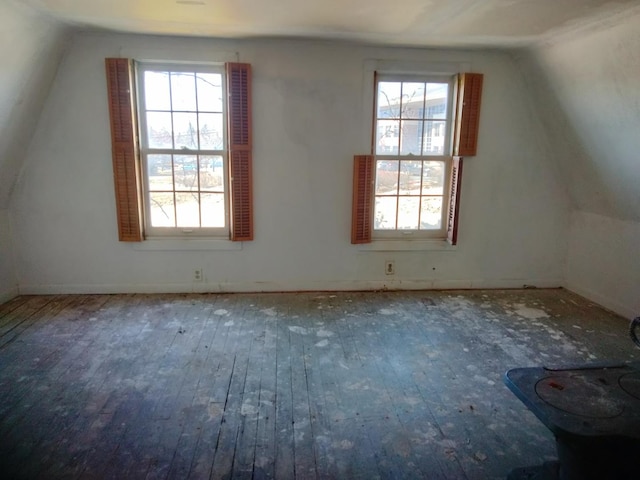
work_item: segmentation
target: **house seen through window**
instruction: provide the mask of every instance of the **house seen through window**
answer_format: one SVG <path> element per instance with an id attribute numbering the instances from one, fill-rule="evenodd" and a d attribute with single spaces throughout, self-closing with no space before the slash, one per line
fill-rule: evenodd
<path id="1" fill-rule="evenodd" d="M 376 237 L 413 234 L 428 237 L 441 237 L 445 235 L 449 178 L 451 163 L 451 118 L 453 81 L 449 78 L 431 78 L 387 76 L 382 75 L 377 78 L 374 136 L 375 176 L 373 229 Z"/>

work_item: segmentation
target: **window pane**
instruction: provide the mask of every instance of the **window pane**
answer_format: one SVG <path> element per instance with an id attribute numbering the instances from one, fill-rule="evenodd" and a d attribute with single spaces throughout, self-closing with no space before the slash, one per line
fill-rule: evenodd
<path id="1" fill-rule="evenodd" d="M 150 211 L 151 225 L 154 227 L 175 227 L 175 219 L 174 200 L 173 193 L 158 193 L 150 192 Z"/>
<path id="2" fill-rule="evenodd" d="M 395 160 L 384 160 L 376 162 L 376 183 L 375 194 L 397 194 L 398 188 L 398 175 L 399 161 Z"/>
<path id="3" fill-rule="evenodd" d="M 400 116 L 401 82 L 378 82 L 377 105 L 377 118 L 399 118 Z"/>
<path id="4" fill-rule="evenodd" d="M 201 193 L 202 217 L 202 227 L 216 227 L 214 228 L 224 227 L 225 223 L 225 215 L 224 194 L 220 193 Z"/>
<path id="5" fill-rule="evenodd" d="M 446 128 L 445 121 L 426 121 L 425 125 L 423 151 L 424 155 L 432 154 L 430 155 L 436 154 L 440 155 L 444 154 L 445 148 L 445 130 Z"/>
<path id="6" fill-rule="evenodd" d="M 198 149 L 197 120 L 197 114 L 193 113 L 173 113 L 174 129 L 174 135 L 175 149 Z"/>
<path id="7" fill-rule="evenodd" d="M 429 229 L 440 229 L 442 225 L 442 207 L 443 197 L 434 196 L 436 197 L 422 197 L 422 203 L 420 223 L 420 229 L 426 230 Z"/>
<path id="8" fill-rule="evenodd" d="M 403 229 L 418 230 L 419 216 L 420 197 L 398 197 L 398 229 Z"/>
<path id="9" fill-rule="evenodd" d="M 173 72 L 171 75 L 171 92 L 172 110 L 177 111 L 196 111 L 196 98 L 195 77 L 193 73 Z"/>
<path id="10" fill-rule="evenodd" d="M 175 190 L 185 190 L 190 191 L 198 189 L 198 181 L 197 156 L 174 156 L 174 172 Z"/>
<path id="11" fill-rule="evenodd" d="M 226 135 L 225 111 L 226 107 L 225 78 L 222 67 L 215 67 L 210 71 L 196 72 L 200 67 L 185 72 L 185 65 L 176 66 L 179 71 L 153 71 L 154 65 L 140 64 L 139 71 L 144 91 L 140 104 L 142 130 L 141 137 L 146 199 L 149 211 L 145 221 L 149 227 L 196 229 L 203 227 L 214 228 L 224 228 L 228 223 L 229 216 L 226 186 L 228 172 L 225 159 Z M 157 233 L 151 228 L 150 234 Z"/>
<path id="12" fill-rule="evenodd" d="M 200 149 L 207 150 L 222 150 L 224 146 L 223 140 L 224 136 L 223 131 L 223 118 L 222 114 L 199 114 L 200 142 Z"/>
<path id="13" fill-rule="evenodd" d="M 220 192 L 224 192 L 224 179 L 223 160 L 222 156 L 202 156 L 200 159 L 200 187 L 202 191 Z"/>
<path id="14" fill-rule="evenodd" d="M 147 110 L 170 110 L 169 76 L 169 72 L 155 72 L 147 71 L 144 75 L 145 106 Z"/>
<path id="15" fill-rule="evenodd" d="M 380 229 L 382 230 L 387 229 L 394 230 L 396 227 L 396 213 L 397 197 L 376 197 L 374 211 L 374 229 Z"/>
<path id="16" fill-rule="evenodd" d="M 197 73 L 197 97 L 198 111 L 215 112 L 223 112 L 222 74 L 209 74 Z"/>
<path id="17" fill-rule="evenodd" d="M 149 155 L 147 158 L 147 170 L 149 185 L 149 189 L 152 191 L 169 191 L 173 189 L 173 181 L 172 170 L 171 155 Z"/>
<path id="18" fill-rule="evenodd" d="M 450 145 L 445 143 L 448 132 L 450 86 L 448 82 L 421 82 L 407 76 L 407 81 L 378 81 L 376 96 L 375 155 L 380 155 L 376 160 L 376 173 L 374 219 L 374 230 L 442 230 L 442 215 L 445 210 L 442 204 L 447 187 L 446 176 L 448 160 L 426 160 L 423 156 L 441 156 L 450 151 Z"/>
<path id="19" fill-rule="evenodd" d="M 377 122 L 376 145 L 376 154 L 397 154 L 399 142 L 400 122 L 391 120 L 381 120 Z"/>
<path id="20" fill-rule="evenodd" d="M 408 154 L 420 155 L 421 150 L 423 121 L 416 121 L 412 120 L 408 121 L 403 120 L 401 123 L 401 155 L 410 155 Z"/>
<path id="21" fill-rule="evenodd" d="M 428 83 L 427 86 L 426 97 L 425 118 L 434 119 L 446 119 L 447 114 L 448 84 L 444 83 Z"/>
<path id="22" fill-rule="evenodd" d="M 199 196 L 197 192 L 193 193 L 176 193 L 176 199 L 177 227 L 200 227 Z"/>
<path id="23" fill-rule="evenodd" d="M 172 133 L 171 113 L 148 112 L 146 116 L 147 129 L 148 145 L 151 148 L 172 148 Z"/>
<path id="24" fill-rule="evenodd" d="M 425 161 L 423 169 L 422 192 L 423 195 L 444 195 L 445 173 L 445 166 L 444 162 L 430 161 Z"/>
<path id="25" fill-rule="evenodd" d="M 400 170 L 400 178 L 399 191 L 400 195 L 420 195 L 422 161 L 401 161 Z"/>
<path id="26" fill-rule="evenodd" d="M 416 119 L 423 118 L 423 113 L 425 89 L 425 84 L 421 82 L 420 83 L 404 82 L 402 88 L 402 118 L 409 118 Z"/>

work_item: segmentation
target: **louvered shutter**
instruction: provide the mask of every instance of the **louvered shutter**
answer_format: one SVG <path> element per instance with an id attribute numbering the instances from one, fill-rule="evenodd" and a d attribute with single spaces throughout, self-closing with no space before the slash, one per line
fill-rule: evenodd
<path id="1" fill-rule="evenodd" d="M 452 245 L 457 245 L 459 209 L 461 190 L 462 169 L 463 165 L 463 158 L 455 156 L 452 160 L 452 169 L 450 191 L 450 201 L 447 222 L 447 241 Z"/>
<path id="2" fill-rule="evenodd" d="M 230 189 L 231 233 L 230 238 L 234 241 L 248 241 L 253 240 L 253 206 L 252 183 L 252 161 L 251 106 L 251 69 L 249 64 L 235 63 L 226 63 L 226 71 L 228 100 L 228 120 L 229 140 L 228 144 L 229 154 Z"/>
<path id="3" fill-rule="evenodd" d="M 112 154 L 114 175 L 117 221 L 120 241 L 138 242 L 143 240 L 140 189 L 140 177 L 138 157 L 136 120 L 133 107 L 134 103 L 133 98 L 134 90 L 132 62 L 128 59 L 116 58 L 106 58 L 106 68 L 112 143 Z"/>
<path id="4" fill-rule="evenodd" d="M 351 244 L 357 244 L 370 243 L 372 234 L 372 219 L 374 176 L 374 159 L 373 155 L 355 155 L 354 159 L 353 182 L 352 219 Z"/>
<path id="5" fill-rule="evenodd" d="M 475 156 L 477 149 L 479 122 L 483 80 L 483 75 L 475 73 L 461 73 L 458 78 L 458 84 L 457 113 L 455 126 L 454 143 L 454 155 L 461 156 Z"/>

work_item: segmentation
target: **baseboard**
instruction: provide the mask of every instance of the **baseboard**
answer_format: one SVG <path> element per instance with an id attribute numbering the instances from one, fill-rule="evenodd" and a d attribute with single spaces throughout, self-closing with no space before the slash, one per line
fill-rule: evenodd
<path id="1" fill-rule="evenodd" d="M 406 280 L 387 279 L 383 280 L 357 281 L 317 281 L 300 283 L 268 281 L 212 283 L 214 282 L 190 283 L 143 284 L 64 284 L 42 285 L 22 285 L 19 293 L 40 295 L 57 294 L 82 294 L 153 293 L 236 293 L 302 291 L 368 291 L 391 290 L 438 290 L 461 289 L 502 289 L 525 288 L 556 288 L 564 285 L 561 279 L 505 279 L 457 280 Z"/>
<path id="2" fill-rule="evenodd" d="M 610 298 L 588 289 L 585 289 L 575 285 L 570 284 L 566 286 L 567 290 L 575 293 L 609 310 L 630 320 L 640 315 L 640 310 L 630 305 L 625 305 Z"/>

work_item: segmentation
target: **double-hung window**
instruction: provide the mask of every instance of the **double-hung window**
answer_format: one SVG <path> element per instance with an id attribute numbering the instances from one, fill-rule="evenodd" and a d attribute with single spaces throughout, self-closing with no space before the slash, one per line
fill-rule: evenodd
<path id="1" fill-rule="evenodd" d="M 371 243 L 376 240 L 443 239 L 455 245 L 457 240 L 463 156 L 476 156 L 483 74 L 461 73 L 456 75 L 376 75 L 374 94 L 374 108 L 372 150 L 371 154 L 354 156 L 351 242 L 355 244 Z"/>
<path id="2" fill-rule="evenodd" d="M 145 229 L 148 235 L 225 235 L 228 224 L 227 177 L 227 151 L 224 72 L 224 67 L 185 66 L 138 63 L 137 70 L 140 129 L 140 147 L 144 183 Z"/>
<path id="3" fill-rule="evenodd" d="M 379 75 L 376 82 L 375 135 L 374 153 L 375 161 L 375 182 L 373 223 L 374 237 L 384 238 L 401 236 L 444 237 L 448 197 L 447 182 L 451 166 L 451 123 L 453 81 L 451 77 L 386 76 Z"/>
<path id="4" fill-rule="evenodd" d="M 239 63 L 213 65 L 148 63 L 119 58 L 106 59 L 107 81 L 111 126 L 116 205 L 120 241 L 140 242 L 146 237 L 161 236 L 186 237 L 191 236 L 226 237 L 235 241 L 253 240 L 251 125 L 251 65 Z"/>

